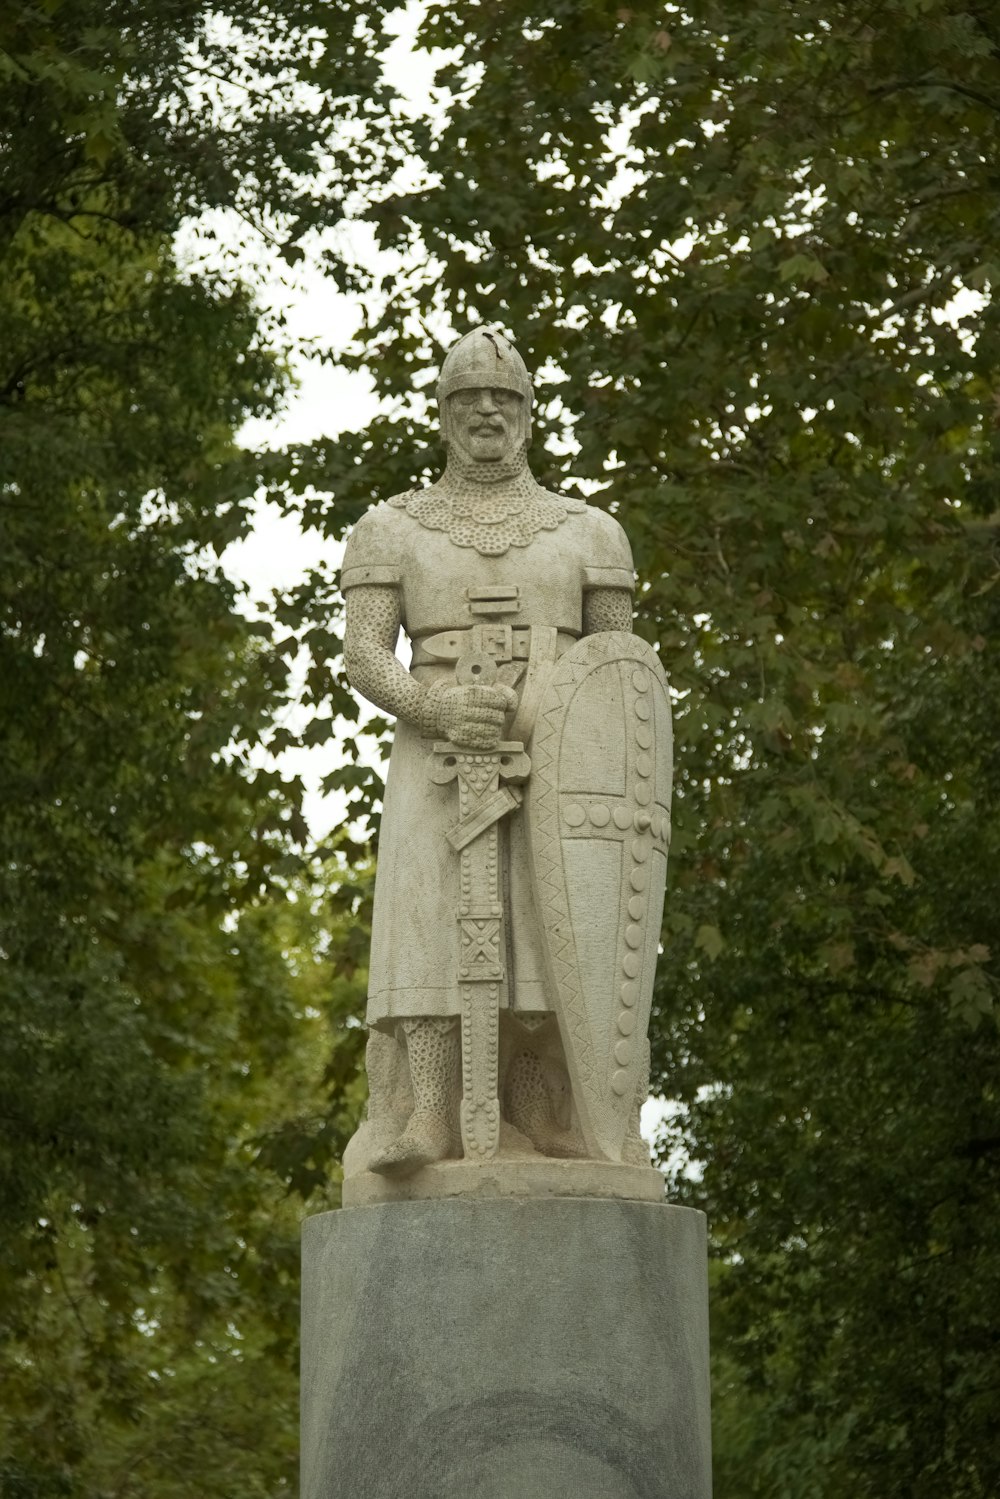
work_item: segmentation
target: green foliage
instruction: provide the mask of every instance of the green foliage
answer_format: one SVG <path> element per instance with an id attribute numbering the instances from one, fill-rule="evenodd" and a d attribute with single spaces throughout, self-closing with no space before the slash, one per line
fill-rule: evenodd
<path id="1" fill-rule="evenodd" d="M 279 607 L 273 648 L 246 617 L 210 558 L 242 532 L 258 485 L 330 536 L 432 468 L 424 394 L 448 320 L 504 319 L 542 380 L 536 463 L 543 480 L 598 494 L 630 531 L 642 582 L 639 628 L 660 649 L 675 686 L 678 768 L 672 880 L 654 1025 L 654 1081 L 679 1104 L 663 1149 L 687 1151 L 673 1191 L 709 1211 L 715 1251 L 718 1488 L 729 1496 L 900 1495 L 983 1499 L 1000 1489 L 995 1407 L 1000 1289 L 995 921 L 998 857 L 996 598 L 1000 32 L 990 9 L 941 0 L 629 6 L 597 0 L 430 5 L 422 36 L 446 51 L 447 117 L 429 121 L 393 104 L 376 68 L 384 5 L 235 0 L 224 17 L 195 0 L 159 7 L 46 0 L 0 16 L 0 450 L 3 454 L 0 576 L 2 1045 L 4 1491 L 19 1495 L 288 1493 L 293 1434 L 294 1193 L 335 1203 L 319 1186 L 353 1128 L 379 786 L 352 736 L 330 777 L 369 829 L 332 840 L 330 888 L 286 887 L 303 831 L 293 787 L 255 765 L 249 746 L 294 742 L 274 718 L 302 643 L 315 744 L 358 715 L 341 673 L 335 581 L 319 571 Z M 371 372 L 387 412 L 365 432 L 279 454 L 243 454 L 232 434 L 281 399 L 280 336 L 232 276 L 174 264 L 172 233 L 206 208 L 248 225 L 290 261 L 316 252 L 339 285 L 363 292 L 364 322 L 349 362 Z M 351 209 L 386 250 L 412 251 L 383 287 L 337 259 L 324 232 Z"/>
<path id="2" fill-rule="evenodd" d="M 364 149 L 345 155 L 335 138 L 373 82 L 370 48 L 347 11 L 301 4 L 232 6 L 226 21 L 202 3 L 144 7 L 52 1 L 6 7 L 0 17 L 0 715 L 0 954 L 3 960 L 0 1017 L 0 1298 L 5 1308 L 0 1346 L 0 1488 L 5 1496 L 281 1494 L 294 1488 L 297 1211 L 285 1188 L 316 1189 L 270 1142 L 285 1127 L 323 1113 L 330 956 L 311 887 L 291 892 L 282 874 L 305 835 L 296 784 L 262 768 L 253 752 L 287 704 L 287 668 L 214 560 L 248 525 L 248 508 L 267 463 L 236 446 L 240 423 L 275 411 L 287 378 L 269 326 L 237 279 L 175 264 L 171 235 L 187 213 L 222 207 L 279 236 L 288 259 L 305 229 L 330 222 L 363 169 Z M 361 1106 L 357 1082 L 336 1100 L 341 1133 Z M 344 1024 L 341 1044 L 353 1061 L 359 1046 Z"/>
<path id="3" fill-rule="evenodd" d="M 422 388 L 441 354 L 432 330 L 485 317 L 506 321 L 543 385 L 538 417 L 541 477 L 600 494 L 630 532 L 642 583 L 638 628 L 659 647 L 675 688 L 678 765 L 672 876 L 654 1028 L 655 1080 L 681 1106 L 671 1139 L 692 1161 L 673 1190 L 709 1212 L 719 1261 L 721 1478 L 726 1495 L 988 1495 L 1000 1489 L 1000 1453 L 990 1409 L 1000 1376 L 993 1327 L 1000 1312 L 996 994 L 997 824 L 996 537 L 1000 307 L 996 301 L 1000 36 L 992 11 L 943 0 L 898 0 L 886 5 L 697 2 L 681 7 L 519 1 L 501 6 L 431 5 L 422 36 L 450 52 L 438 81 L 452 90 L 445 121 L 399 123 L 424 171 L 413 191 L 388 182 L 368 216 L 383 247 L 414 252 L 388 296 L 372 298 L 355 354 L 392 406 L 367 432 L 295 454 L 306 521 L 339 536 L 370 500 L 418 481 L 436 456 L 425 447 Z M 328 581 L 317 577 L 292 604 L 335 635 Z"/>

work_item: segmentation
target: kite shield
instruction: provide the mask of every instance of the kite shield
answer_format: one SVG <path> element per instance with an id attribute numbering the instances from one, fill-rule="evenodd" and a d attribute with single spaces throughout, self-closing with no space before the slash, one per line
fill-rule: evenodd
<path id="1" fill-rule="evenodd" d="M 538 708 L 531 748 L 532 769 L 525 796 L 533 892 L 544 936 L 547 976 L 561 1034 L 581 1131 L 590 1155 L 620 1161 L 643 1060 L 661 926 L 670 825 L 672 750 L 670 707 L 665 674 L 656 653 L 641 639 L 626 632 L 604 632 L 581 639 L 558 659 Z"/>

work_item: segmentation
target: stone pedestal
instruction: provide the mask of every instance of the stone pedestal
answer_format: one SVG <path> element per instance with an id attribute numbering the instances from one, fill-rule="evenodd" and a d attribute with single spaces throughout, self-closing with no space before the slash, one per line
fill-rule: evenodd
<path id="1" fill-rule="evenodd" d="M 703 1215 L 660 1203 L 565 1198 L 526 1200 L 439 1200 L 387 1203 L 316 1215 L 303 1225 L 302 1499 L 708 1499 L 711 1495 L 706 1251 Z"/>

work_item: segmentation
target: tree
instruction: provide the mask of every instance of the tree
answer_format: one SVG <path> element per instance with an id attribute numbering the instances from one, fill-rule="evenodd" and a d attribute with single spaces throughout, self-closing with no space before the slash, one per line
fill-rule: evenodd
<path id="1" fill-rule="evenodd" d="M 235 4 L 224 21 L 206 5 L 54 4 L 8 7 L 0 19 L 0 317 L 0 527 L 0 951 L 3 961 L 0 1140 L 3 1439 L 0 1486 L 10 1496 L 291 1492 L 294 1445 L 295 1211 L 278 1178 L 307 1190 L 316 1178 L 273 1148 L 268 1166 L 260 1150 L 297 1109 L 315 1112 L 324 1096 L 315 991 L 295 942 L 328 966 L 314 940 L 313 896 L 287 904 L 304 832 L 296 788 L 253 757 L 288 701 L 287 668 L 214 560 L 243 529 L 267 460 L 241 451 L 235 435 L 246 417 L 274 412 L 287 379 L 274 328 L 234 274 L 176 265 L 171 236 L 185 217 L 213 207 L 253 221 L 295 259 L 298 235 L 332 220 L 364 169 L 364 148 L 345 154 L 339 134 L 376 85 L 370 48 L 347 11 L 303 4 Z"/>
<path id="2" fill-rule="evenodd" d="M 722 1274 L 717 1297 L 725 1367 L 722 1469 L 730 1495 L 988 1495 L 999 1486 L 1000 1453 L 990 1419 L 1000 1371 L 988 1328 L 1000 1305 L 997 1220 L 996 713 L 989 645 L 995 613 L 1000 313 L 995 299 L 1000 37 L 992 11 L 945 0 L 891 0 L 890 4 L 584 5 L 431 6 L 422 37 L 451 51 L 438 82 L 449 90 L 446 119 L 399 126 L 426 170 L 411 192 L 386 179 L 367 216 L 385 248 L 412 252 L 389 297 L 373 299 L 354 354 L 393 406 L 368 432 L 295 455 L 302 475 L 334 500 L 301 491 L 305 520 L 338 535 L 370 500 L 419 482 L 432 458 L 421 443 L 422 394 L 449 324 L 500 317 L 541 376 L 545 482 L 577 484 L 616 511 L 630 533 L 641 580 L 638 627 L 660 650 L 674 685 L 679 756 L 670 890 L 654 1031 L 655 1081 L 682 1106 L 675 1133 L 692 1162 L 672 1190 L 709 1211 Z M 297 601 L 326 643 L 337 624 L 328 581 L 318 577 Z M 757 1437 L 738 1447 L 739 1420 L 751 1410 Z M 359 784 L 358 807 L 373 806 L 374 788 Z"/>

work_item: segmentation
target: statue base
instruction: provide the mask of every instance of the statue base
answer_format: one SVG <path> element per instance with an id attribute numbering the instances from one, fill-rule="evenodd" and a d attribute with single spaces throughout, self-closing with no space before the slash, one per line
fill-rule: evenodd
<path id="1" fill-rule="evenodd" d="M 621 1499 L 711 1499 L 706 1240 L 703 1214 L 661 1203 L 590 1198 L 443 1198 L 345 1209 L 313 1216 L 303 1225 L 302 1499 Z"/>
<path id="2" fill-rule="evenodd" d="M 344 1208 L 429 1199 L 465 1198 L 479 1201 L 500 1198 L 571 1197 L 613 1199 L 662 1203 L 665 1189 L 662 1175 L 656 1168 L 587 1160 L 541 1158 L 499 1159 L 489 1162 L 458 1160 L 442 1162 L 399 1177 L 366 1172 L 344 1179 L 342 1193 Z"/>

